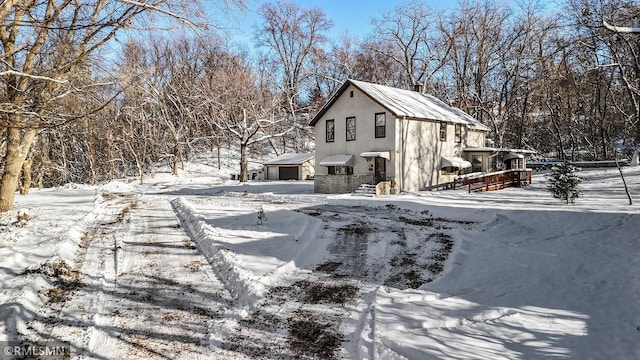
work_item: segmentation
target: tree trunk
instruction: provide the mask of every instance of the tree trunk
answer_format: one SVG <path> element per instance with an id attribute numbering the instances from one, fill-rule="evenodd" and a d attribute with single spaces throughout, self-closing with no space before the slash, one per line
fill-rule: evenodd
<path id="1" fill-rule="evenodd" d="M 617 154 L 616 157 L 616 165 L 619 171 L 621 178 L 622 179 L 625 191 L 626 194 L 629 202 L 629 205 L 632 205 L 632 198 L 629 191 L 624 175 L 617 158 Z"/>
<path id="2" fill-rule="evenodd" d="M 248 163 L 247 154 L 248 146 L 245 142 L 241 142 L 241 163 L 240 182 L 247 182 L 248 180 Z"/>
<path id="3" fill-rule="evenodd" d="M 2 181 L 0 185 L 0 212 L 6 212 L 13 209 L 15 194 L 18 187 L 20 172 L 34 138 L 36 134 L 36 130 L 27 130 L 21 137 L 21 129 L 11 128 L 7 130 L 7 147 L 6 151 L 4 172 L 2 176 Z"/>
<path id="4" fill-rule="evenodd" d="M 269 142 L 273 150 L 274 150 L 275 156 L 279 156 L 280 155 L 279 151 L 274 143 L 273 139 L 269 138 L 271 139 L 268 139 Z"/>
<path id="5" fill-rule="evenodd" d="M 600 137 L 602 149 L 602 159 L 605 160 L 608 158 L 608 153 L 607 138 L 606 131 L 603 124 L 601 124 L 600 127 Z"/>
<path id="6" fill-rule="evenodd" d="M 178 174 L 178 161 L 179 163 L 178 155 L 179 151 L 177 143 L 174 147 L 173 151 L 172 166 L 172 174 L 173 176 L 177 176 Z"/>
<path id="7" fill-rule="evenodd" d="M 221 149 L 219 142 L 217 145 L 217 166 L 219 171 L 221 168 L 221 153 L 220 155 Z"/>
<path id="8" fill-rule="evenodd" d="M 173 176 L 177 176 L 178 174 L 178 160 L 176 155 L 174 155 L 172 159 L 172 174 Z"/>
<path id="9" fill-rule="evenodd" d="M 23 163 L 22 170 L 22 185 L 20 188 L 20 194 L 23 195 L 27 195 L 29 192 L 31 186 L 32 178 L 32 173 L 31 168 L 33 160 L 33 157 L 31 157 Z"/>

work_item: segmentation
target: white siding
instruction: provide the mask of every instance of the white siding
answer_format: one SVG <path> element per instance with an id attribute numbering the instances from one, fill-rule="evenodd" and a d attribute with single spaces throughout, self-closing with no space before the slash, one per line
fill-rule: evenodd
<path id="1" fill-rule="evenodd" d="M 373 151 L 389 151 L 392 159 L 387 161 L 387 170 L 389 177 L 394 175 L 390 173 L 391 165 L 395 160 L 395 151 L 394 140 L 395 122 L 393 116 L 381 106 L 372 100 L 366 95 L 353 86 L 349 86 L 315 125 L 316 145 L 315 151 L 317 164 L 329 155 L 354 154 L 354 174 L 369 174 L 369 164 L 366 159 L 359 156 L 362 152 Z M 387 123 L 386 138 L 375 138 L 375 113 L 386 112 Z M 346 118 L 356 116 L 356 139 L 352 141 L 346 141 Z M 326 122 L 329 118 L 335 120 L 335 142 L 326 143 Z M 327 175 L 327 167 L 316 165 L 316 175 Z M 355 96 L 350 97 L 351 90 Z"/>
<path id="2" fill-rule="evenodd" d="M 398 119 L 380 104 L 354 86 L 350 84 L 315 123 L 316 147 L 315 151 L 316 159 L 315 174 L 323 176 L 328 174 L 328 167 L 318 165 L 325 158 L 332 155 L 354 154 L 354 175 L 373 174 L 373 161 L 360 157 L 360 153 L 372 151 L 389 151 L 391 159 L 386 162 L 387 178 L 395 181 L 397 187 L 402 190 L 418 191 L 437 184 L 452 181 L 455 175 L 441 175 L 440 164 L 442 156 L 462 156 L 463 148 L 467 146 L 484 146 L 485 130 L 472 130 L 463 124 L 460 144 L 455 142 L 454 121 L 447 124 L 447 141 L 440 141 L 439 135 L 440 121 L 405 119 Z M 375 113 L 386 112 L 386 136 L 382 138 L 375 138 Z M 348 117 L 356 117 L 356 140 L 346 142 L 346 121 Z M 334 120 L 334 142 L 326 142 L 326 122 L 329 118 Z"/>

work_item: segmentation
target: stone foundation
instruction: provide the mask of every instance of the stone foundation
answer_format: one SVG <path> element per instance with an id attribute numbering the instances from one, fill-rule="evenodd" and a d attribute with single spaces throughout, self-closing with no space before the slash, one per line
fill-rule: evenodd
<path id="1" fill-rule="evenodd" d="M 314 180 L 314 192 L 317 193 L 335 194 L 346 193 L 350 193 L 354 191 L 362 184 L 371 184 L 373 181 L 373 176 L 370 174 L 355 174 L 351 175 L 315 175 Z"/>

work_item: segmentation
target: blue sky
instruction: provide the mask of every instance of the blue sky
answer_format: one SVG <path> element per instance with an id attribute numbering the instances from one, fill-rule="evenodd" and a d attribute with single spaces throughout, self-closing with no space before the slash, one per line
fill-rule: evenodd
<path id="1" fill-rule="evenodd" d="M 370 20 L 374 17 L 379 17 L 382 13 L 391 11 L 399 5 L 405 2 L 405 0 L 292 0 L 303 8 L 317 7 L 322 9 L 329 19 L 333 20 L 333 27 L 329 35 L 333 38 L 338 38 L 347 30 L 351 36 L 362 37 L 368 34 L 371 30 Z M 272 1 L 258 0 L 248 0 L 248 11 L 225 17 L 222 19 L 235 41 L 250 47 L 252 46 L 253 26 L 260 21 L 257 11 L 262 3 Z M 455 9 L 458 5 L 458 0 L 425 0 L 426 6 L 439 10 L 446 10 Z M 557 0 L 540 0 L 541 3 L 553 4 Z M 514 0 L 502 0 L 509 4 Z"/>
<path id="2" fill-rule="evenodd" d="M 316 7 L 321 8 L 333 23 L 329 36 L 333 38 L 338 38 L 347 30 L 351 36 L 364 37 L 371 30 L 370 21 L 372 17 L 379 17 L 381 13 L 390 11 L 403 2 L 403 0 L 294 0 L 301 8 L 311 8 Z M 244 43 L 249 47 L 252 42 L 253 26 L 261 21 L 256 12 L 263 3 L 272 1 L 248 0 L 249 10 L 244 13 L 238 13 L 221 19 L 235 40 Z M 437 9 L 447 9 L 457 6 L 457 1 L 449 0 L 432 0 L 426 2 L 428 6 Z"/>
<path id="3" fill-rule="evenodd" d="M 400 0 L 296 0 L 294 2 L 305 8 L 317 7 L 323 9 L 328 18 L 335 22 L 331 33 L 339 35 L 348 30 L 350 34 L 358 36 L 366 35 L 371 29 L 370 20 L 374 17 L 378 18 L 385 12 L 389 12 L 405 1 Z M 449 9 L 457 6 L 457 1 L 453 0 L 432 0 L 424 2 L 430 7 L 436 9 Z"/>

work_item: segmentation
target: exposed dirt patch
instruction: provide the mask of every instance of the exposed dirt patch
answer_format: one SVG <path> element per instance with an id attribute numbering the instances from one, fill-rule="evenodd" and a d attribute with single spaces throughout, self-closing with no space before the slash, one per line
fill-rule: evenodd
<path id="1" fill-rule="evenodd" d="M 187 248 L 191 250 L 196 250 L 197 248 L 197 247 L 193 241 L 192 241 L 188 238 L 184 238 L 183 241 L 183 245 Z"/>
<path id="2" fill-rule="evenodd" d="M 339 283 L 335 282 L 329 283 L 321 281 L 313 281 L 304 279 L 296 281 L 291 286 L 279 286 L 273 287 L 270 291 L 270 295 L 275 299 L 279 299 L 284 300 L 291 299 L 304 304 L 324 304 L 328 303 L 343 304 L 351 300 L 357 295 L 359 288 L 354 285 L 346 283 Z"/>
<path id="3" fill-rule="evenodd" d="M 344 335 L 338 332 L 336 327 L 336 322 L 308 311 L 301 310 L 294 313 L 287 321 L 287 326 L 289 333 L 288 340 L 291 347 L 300 358 L 307 359 L 337 359 L 338 351 L 344 339 Z"/>
<path id="4" fill-rule="evenodd" d="M 460 220 L 456 220 L 439 217 L 437 218 L 433 218 L 434 221 L 441 222 L 452 223 L 464 225 L 471 225 L 477 223 L 473 221 Z"/>
<path id="5" fill-rule="evenodd" d="M 335 240 L 329 247 L 332 257 L 316 267 L 316 271 L 329 274 L 338 279 L 356 279 L 376 282 L 401 289 L 418 288 L 431 281 L 444 271 L 444 265 L 454 245 L 454 239 L 447 234 L 448 224 L 452 223 L 463 224 L 471 224 L 471 222 L 454 220 L 433 216 L 428 209 L 416 210 L 401 208 L 394 204 L 388 204 L 373 208 L 367 208 L 333 205 L 322 205 L 300 211 L 326 221 L 325 229 L 335 231 Z M 376 243 L 383 240 L 386 245 Z"/>
<path id="6" fill-rule="evenodd" d="M 446 261 L 452 250 L 454 245 L 453 237 L 445 233 L 439 232 L 437 233 L 431 234 L 427 240 L 431 240 L 435 242 L 439 246 L 432 252 L 432 256 L 430 257 L 434 262 L 425 268 L 435 275 L 440 274 L 444 269 L 444 262 Z"/>
<path id="7" fill-rule="evenodd" d="M 315 270 L 321 272 L 330 274 L 335 273 L 338 268 L 343 265 L 342 262 L 332 261 L 327 261 L 316 266 Z"/>
<path id="8" fill-rule="evenodd" d="M 429 218 L 416 219 L 403 216 L 399 216 L 398 219 L 403 222 L 407 224 L 418 226 L 433 227 L 434 223 L 433 219 Z"/>
<path id="9" fill-rule="evenodd" d="M 244 354 L 252 358 L 305 359 L 336 359 L 345 336 L 338 330 L 342 318 L 347 312 L 341 306 L 358 296 L 359 288 L 351 283 L 326 279 L 326 276 L 315 277 L 312 273 L 311 278 L 298 280 L 289 285 L 278 286 L 271 288 L 264 301 L 255 312 L 240 321 L 239 329 L 221 346 L 225 349 Z M 333 304 L 330 308 L 322 305 Z M 271 334 L 265 337 L 265 333 Z"/>
<path id="10" fill-rule="evenodd" d="M 247 317 L 241 320 L 238 325 L 239 331 L 235 332 L 228 340 L 221 344 L 221 348 L 253 358 L 274 359 L 292 359 L 293 355 L 288 346 L 286 340 L 286 322 L 277 315 L 272 313 L 267 309 L 259 309 Z M 269 334 L 269 336 L 264 336 L 264 334 Z"/>
<path id="11" fill-rule="evenodd" d="M 349 225 L 345 226 L 339 228 L 338 231 L 344 234 L 366 235 L 367 234 L 371 232 L 371 230 L 367 225 L 360 223 L 354 223 Z"/>
<path id="12" fill-rule="evenodd" d="M 450 253 L 454 245 L 454 243 L 453 238 L 449 235 L 445 233 L 435 233 L 430 236 L 430 239 L 434 239 L 433 240 L 441 245 L 439 252 L 444 253 Z"/>
<path id="13" fill-rule="evenodd" d="M 209 264 L 204 261 L 198 260 L 195 261 L 193 261 L 186 264 L 185 267 L 186 268 L 194 272 L 198 271 Z"/>
<path id="14" fill-rule="evenodd" d="M 70 298 L 72 292 L 83 286 L 80 280 L 80 275 L 78 271 L 74 269 L 61 259 L 50 263 L 45 263 L 36 269 L 30 269 L 23 272 L 25 274 L 35 273 L 44 275 L 52 279 L 53 287 L 48 289 L 41 290 L 41 293 L 47 297 L 50 304 L 62 303 L 66 301 Z"/>
<path id="15" fill-rule="evenodd" d="M 389 277 L 384 282 L 385 285 L 400 288 L 411 288 L 416 289 L 428 282 L 432 281 L 432 278 L 423 276 L 424 270 L 428 265 L 424 263 L 425 259 L 420 258 L 416 252 L 410 252 L 404 249 L 404 252 L 397 253 L 391 260 L 389 264 L 391 269 Z"/>
<path id="16" fill-rule="evenodd" d="M 137 208 L 138 204 L 136 199 L 122 199 L 121 202 L 126 202 L 128 203 L 121 211 L 116 217 L 115 222 L 117 223 L 122 222 L 133 209 Z"/>
<path id="17" fill-rule="evenodd" d="M 114 225 L 123 222 L 124 220 L 130 212 L 138 207 L 138 200 L 132 197 L 124 196 L 118 199 L 117 204 L 126 204 L 115 217 L 113 220 L 100 224 L 106 226 Z M 106 196 L 108 199 L 113 200 L 115 197 Z M 103 198 L 105 197 L 105 194 L 102 194 Z"/>

